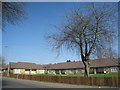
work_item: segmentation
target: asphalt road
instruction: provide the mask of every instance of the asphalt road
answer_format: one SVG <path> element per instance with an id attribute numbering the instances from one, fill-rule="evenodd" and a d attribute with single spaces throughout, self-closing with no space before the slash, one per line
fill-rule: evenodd
<path id="1" fill-rule="evenodd" d="M 74 85 L 68 84 L 54 83 L 45 82 L 35 81 L 29 80 L 19 79 L 13 78 L 3 77 L 2 80 L 2 88 L 106 88 L 104 87 L 93 86 L 79 85 Z"/>
<path id="2" fill-rule="evenodd" d="M 2 80 L 2 88 L 45 88 L 43 85 L 39 84 L 39 85 L 33 81 L 25 80 L 17 79 L 13 78 L 9 78 L 3 77 Z"/>

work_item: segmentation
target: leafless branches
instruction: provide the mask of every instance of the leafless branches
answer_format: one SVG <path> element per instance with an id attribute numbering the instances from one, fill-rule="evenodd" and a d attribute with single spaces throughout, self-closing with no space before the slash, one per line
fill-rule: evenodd
<path id="1" fill-rule="evenodd" d="M 23 21 L 21 20 L 25 19 L 25 12 L 24 7 L 24 3 L 16 2 L 2 2 L 2 19 L 4 27 L 6 23 L 6 22 L 11 24 L 15 24 L 14 25 L 19 23 L 17 22 Z"/>
<path id="2" fill-rule="evenodd" d="M 54 48 L 57 50 L 61 49 L 62 47 L 66 47 L 67 49 L 78 50 L 80 51 L 80 55 L 84 64 L 88 69 L 89 67 L 89 60 L 91 53 L 95 50 L 97 46 L 101 47 L 105 47 L 100 45 L 101 43 L 108 42 L 110 43 L 112 40 L 117 30 L 114 29 L 115 25 L 115 22 L 113 22 L 117 19 L 113 17 L 117 14 L 113 11 L 113 6 L 108 5 L 107 7 L 103 7 L 99 6 L 98 8 L 97 4 L 92 4 L 89 9 L 87 9 L 88 11 L 81 12 L 80 9 L 72 11 L 71 13 L 66 15 L 67 18 L 65 23 L 63 23 L 61 27 L 57 26 L 54 27 L 60 28 L 60 32 L 56 34 L 50 35 L 49 34 L 48 38 L 51 39 L 54 44 Z M 86 69 L 86 74 L 87 72 L 90 71 Z"/>

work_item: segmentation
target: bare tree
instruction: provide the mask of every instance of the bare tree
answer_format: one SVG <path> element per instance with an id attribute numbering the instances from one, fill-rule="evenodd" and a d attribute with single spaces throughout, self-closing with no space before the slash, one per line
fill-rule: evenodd
<path id="1" fill-rule="evenodd" d="M 0 55 L 0 66 L 2 63 L 2 57 Z"/>
<path id="2" fill-rule="evenodd" d="M 4 57 L 0 56 L 0 65 L 4 64 L 3 65 L 5 64 L 5 60 Z"/>
<path id="3" fill-rule="evenodd" d="M 24 7 L 25 3 L 17 2 L 1 2 L 0 6 L 1 4 L 0 8 L 3 8 L 1 10 L 3 11 L 0 11 L 0 14 L 2 14 L 2 19 L 3 27 L 6 26 L 7 23 L 13 24 L 14 24 L 14 25 L 19 23 L 17 22 L 23 21 L 21 20 L 25 19 L 25 12 Z"/>
<path id="4" fill-rule="evenodd" d="M 111 48 L 105 48 L 104 50 L 99 48 L 98 47 L 97 58 L 99 59 L 108 58 L 109 59 L 118 58 L 117 52 L 114 50 L 112 49 L 114 48 L 109 47 Z"/>
<path id="5" fill-rule="evenodd" d="M 54 25 L 56 26 L 54 27 L 59 30 L 59 32 L 54 34 L 48 35 L 48 37 L 46 38 L 50 39 L 51 43 L 55 50 L 61 50 L 62 47 L 64 47 L 70 50 L 74 50 L 78 52 L 79 51 L 82 61 L 85 67 L 85 71 L 84 76 L 88 77 L 89 76 L 90 62 L 90 55 L 94 52 L 96 51 L 96 46 L 99 47 L 105 47 L 101 44 L 104 43 L 111 42 L 115 34 L 116 30 L 114 29 L 115 27 L 115 17 L 113 16 L 117 15 L 115 13 L 115 6 L 107 5 L 107 6 L 104 4 L 92 3 L 89 8 L 84 8 L 84 11 L 79 8 L 77 9 L 72 10 L 71 12 L 66 15 L 66 21 L 61 24 L 63 25 L 59 26 Z"/>

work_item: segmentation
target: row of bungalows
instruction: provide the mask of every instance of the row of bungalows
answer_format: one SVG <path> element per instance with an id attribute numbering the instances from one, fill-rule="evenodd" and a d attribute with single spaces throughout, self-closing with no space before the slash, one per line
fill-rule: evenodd
<path id="1" fill-rule="evenodd" d="M 8 65 L 0 65 L 0 73 L 4 73 L 8 71 Z"/>
<path id="2" fill-rule="evenodd" d="M 4 72 L 16 74 L 30 74 L 28 75 L 37 74 L 84 74 L 84 66 L 82 62 L 83 61 L 76 61 L 72 62 L 65 62 L 61 63 L 51 64 L 42 65 L 33 63 L 21 62 L 11 62 L 7 65 L 3 65 L 2 68 L 0 68 L 2 72 Z M 120 71 L 120 63 L 119 59 L 98 59 L 94 60 L 90 60 L 90 74 L 106 73 L 115 73 Z"/>
<path id="3" fill-rule="evenodd" d="M 84 74 L 84 66 L 82 62 L 83 61 L 77 61 L 73 62 L 68 62 L 53 64 L 46 65 L 46 73 L 51 74 Z M 110 73 L 119 72 L 120 68 L 120 61 L 119 61 L 120 59 L 98 59 L 94 60 L 90 60 L 90 74 L 106 73 Z"/>
<path id="4" fill-rule="evenodd" d="M 23 62 L 10 62 L 7 66 L 6 64 L 7 67 L 3 69 L 8 70 L 6 71 L 2 70 L 3 72 L 15 74 L 26 74 L 30 75 L 35 74 L 44 74 L 43 65 L 33 63 Z"/>

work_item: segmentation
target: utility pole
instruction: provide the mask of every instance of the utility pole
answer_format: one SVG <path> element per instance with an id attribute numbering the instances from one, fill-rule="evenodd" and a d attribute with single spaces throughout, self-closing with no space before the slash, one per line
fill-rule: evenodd
<path id="1" fill-rule="evenodd" d="M 10 61 L 8 64 L 8 69 L 7 76 L 10 76 Z"/>

